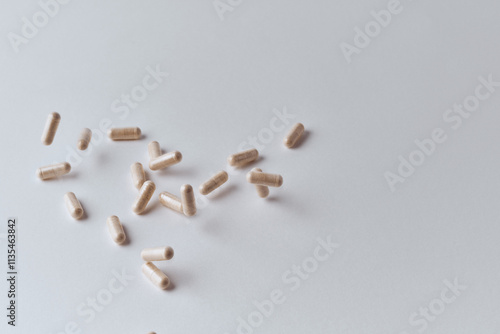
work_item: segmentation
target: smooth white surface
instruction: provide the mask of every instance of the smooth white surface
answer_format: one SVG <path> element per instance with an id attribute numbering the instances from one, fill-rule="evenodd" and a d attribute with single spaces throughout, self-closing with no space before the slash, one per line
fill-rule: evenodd
<path id="1" fill-rule="evenodd" d="M 500 329 L 499 250 L 500 222 L 499 91 L 486 101 L 455 131 L 442 118 L 444 111 L 474 92 L 480 75 L 500 79 L 498 38 L 500 5 L 495 1 L 403 1 L 404 11 L 348 65 L 338 44 L 353 41 L 353 29 L 370 21 L 370 11 L 387 8 L 387 1 L 244 1 L 221 21 L 210 1 L 123 1 L 108 3 L 97 1 L 73 1 L 61 7 L 59 13 L 15 54 L 6 36 L 10 32 L 20 33 L 23 15 L 29 17 L 40 9 L 36 1 L 4 2 L 0 16 L 0 52 L 1 93 L 0 233 L 5 233 L 7 216 L 19 218 L 19 326 L 14 329 L 1 324 L 10 333 L 63 333 L 67 323 L 76 322 L 82 333 L 237 333 L 238 317 L 245 318 L 256 309 L 252 302 L 268 299 L 272 290 L 282 289 L 287 299 L 254 333 L 416 333 L 422 327 L 409 324 L 409 316 L 440 296 L 445 280 L 457 280 L 468 288 L 426 327 L 425 333 L 497 333 Z M 278 131 L 271 142 L 260 149 L 263 159 L 235 176 L 190 219 L 160 206 L 157 195 L 164 190 L 178 195 L 181 184 L 190 183 L 195 188 L 226 165 L 225 160 L 239 145 L 269 126 L 275 110 L 287 109 L 310 133 L 300 147 L 290 151 L 280 143 L 287 130 Z M 83 127 L 97 129 L 104 118 L 119 126 L 140 126 L 146 138 L 133 142 L 112 142 L 104 137 L 66 177 L 43 183 L 35 178 L 36 167 L 67 159 Z M 147 143 L 157 139 L 165 151 L 178 150 L 185 156 L 180 164 L 161 172 L 146 171 L 157 187 L 148 213 L 137 217 L 130 208 L 138 191 L 132 185 L 129 166 L 136 160 L 147 166 Z M 408 156 L 415 148 L 414 140 L 428 137 L 437 126 L 444 129 L 449 139 L 392 194 L 383 173 L 396 170 L 399 155 Z M 293 292 L 282 280 L 283 273 L 313 254 L 318 239 L 330 236 L 341 247 Z M 176 250 L 173 260 L 157 265 L 169 275 L 174 287 L 164 293 L 142 277 L 140 252 L 143 248 L 170 244 Z M 112 110 L 111 103 L 141 83 L 148 67 L 158 66 L 170 75 L 124 119 Z M 114 271 L 124 270 L 135 278 L 90 322 L 78 314 L 78 307 L 107 288 Z M 284 186 L 271 191 L 271 199 L 261 200 L 243 174 L 255 166 L 284 175 Z M 47 148 L 39 142 L 46 116 L 56 110 L 63 116 L 53 144 Z M 119 215 L 131 243 L 121 247 L 114 244 L 107 233 L 106 217 Z M 64 207 L 63 194 L 72 190 L 83 204 L 87 219 L 73 221 Z M 1 269 L 5 272 L 5 240 L 1 240 Z M 2 279 L 1 295 L 5 297 L 6 282 Z"/>

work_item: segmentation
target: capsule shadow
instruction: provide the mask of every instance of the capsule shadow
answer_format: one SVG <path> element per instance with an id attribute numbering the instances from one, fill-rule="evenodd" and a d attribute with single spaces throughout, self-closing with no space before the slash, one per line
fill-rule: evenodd
<path id="1" fill-rule="evenodd" d="M 160 204 L 158 200 L 153 201 L 153 197 L 150 202 L 148 204 L 146 208 L 141 214 L 142 215 L 148 214 L 150 212 L 156 208 Z M 154 198 L 154 195 L 153 196 Z"/>
<path id="2" fill-rule="evenodd" d="M 271 202 L 281 202 L 282 200 L 281 198 L 275 195 L 272 195 L 265 198 L 266 201 Z"/>
<path id="3" fill-rule="evenodd" d="M 163 290 L 166 291 L 170 291 L 174 290 L 176 286 L 174 282 L 170 279 L 170 276 L 168 276 L 170 281 L 169 286 L 165 289 Z"/>
<path id="4" fill-rule="evenodd" d="M 53 178 L 42 180 L 35 176 L 37 180 L 44 183 L 46 182 L 48 183 L 67 180 L 69 179 L 70 180 L 78 177 L 78 173 L 76 172 L 70 172 L 70 173 L 60 176 Z"/>
<path id="5" fill-rule="evenodd" d="M 120 246 L 126 246 L 130 244 L 129 234 L 127 232 L 127 228 L 122 222 L 122 227 L 126 237 L 125 241 L 122 243 L 118 245 Z"/>
<path id="6" fill-rule="evenodd" d="M 88 219 L 88 215 L 84 205 L 83 205 L 81 201 L 80 202 L 81 205 L 83 210 L 83 215 L 76 221 L 84 221 Z"/>
<path id="7" fill-rule="evenodd" d="M 303 144 L 311 135 L 311 131 L 307 130 L 305 130 L 303 134 L 296 144 L 292 149 L 300 148 Z"/>
<path id="8" fill-rule="evenodd" d="M 194 172 L 192 168 L 176 168 L 176 165 L 175 165 L 156 171 L 152 171 L 159 175 L 180 176 L 186 177 L 193 176 Z"/>
<path id="9" fill-rule="evenodd" d="M 211 200 L 220 199 L 226 197 L 231 194 L 231 192 L 238 188 L 237 185 L 233 184 L 232 184 L 226 186 L 222 185 L 221 188 L 215 190 L 210 194 L 206 196 L 207 198 Z"/>

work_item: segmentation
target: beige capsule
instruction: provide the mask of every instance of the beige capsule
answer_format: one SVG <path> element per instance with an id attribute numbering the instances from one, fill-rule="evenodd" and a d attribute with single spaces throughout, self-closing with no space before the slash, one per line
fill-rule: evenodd
<path id="1" fill-rule="evenodd" d="M 264 198 L 268 197 L 269 193 L 269 187 L 261 185 L 256 184 L 255 186 L 257 193 L 259 197 Z M 258 172 L 262 172 L 263 171 L 259 168 L 253 168 L 252 171 Z"/>
<path id="2" fill-rule="evenodd" d="M 109 217 L 108 216 L 107 222 L 108 230 L 114 242 L 120 245 L 124 243 L 126 239 L 126 236 L 122 225 L 118 217 L 114 215 Z"/>
<path id="3" fill-rule="evenodd" d="M 160 145 L 157 141 L 153 141 L 148 144 L 148 152 L 150 160 L 152 160 L 160 156 L 161 154 L 161 149 Z"/>
<path id="4" fill-rule="evenodd" d="M 141 253 L 141 256 L 144 261 L 159 261 L 170 260 L 174 255 L 174 251 L 171 247 L 167 246 L 163 247 L 156 247 L 143 249 Z"/>
<path id="5" fill-rule="evenodd" d="M 86 150 L 88 147 L 91 140 L 92 135 L 92 131 L 90 129 L 86 128 L 85 128 L 81 131 L 80 136 L 77 144 L 77 148 L 80 150 Z"/>
<path id="6" fill-rule="evenodd" d="M 156 189 L 155 185 L 152 181 L 148 180 L 149 181 L 144 182 L 142 186 L 139 191 L 139 193 L 135 202 L 132 208 L 135 214 L 141 214 L 145 209 Z"/>
<path id="7" fill-rule="evenodd" d="M 196 207 L 196 202 L 193 189 L 191 185 L 187 184 L 186 184 L 181 187 L 181 200 L 183 211 L 186 216 L 191 216 L 195 215 L 197 210 Z"/>
<path id="8" fill-rule="evenodd" d="M 297 143 L 302 136 L 305 130 L 304 125 L 301 123 L 296 123 L 285 137 L 283 141 L 284 145 L 288 147 L 289 148 L 293 148 Z"/>
<path id="9" fill-rule="evenodd" d="M 225 183 L 228 179 L 228 173 L 225 171 L 220 171 L 220 172 L 216 174 L 211 178 L 204 183 L 199 187 L 199 191 L 202 195 L 206 195 L 210 193 Z"/>
<path id="10" fill-rule="evenodd" d="M 152 263 L 151 262 L 147 262 L 142 265 L 142 271 L 145 276 L 155 285 L 161 289 L 166 289 L 170 285 L 170 281 L 168 277 L 159 269 Z"/>
<path id="11" fill-rule="evenodd" d="M 42 143 L 45 145 L 51 145 L 52 143 L 59 125 L 61 117 L 57 112 L 52 112 L 54 113 L 49 114 L 45 126 L 41 139 Z"/>
<path id="12" fill-rule="evenodd" d="M 173 151 L 162 155 L 152 160 L 150 160 L 149 165 L 150 169 L 155 171 L 156 170 L 164 169 L 165 168 L 176 164 L 182 161 L 182 155 L 181 153 L 177 151 Z"/>
<path id="13" fill-rule="evenodd" d="M 75 219 L 80 219 L 83 215 L 84 212 L 80 202 L 79 201 L 73 192 L 69 192 L 64 195 L 64 200 L 67 208 L 71 216 Z"/>
<path id="14" fill-rule="evenodd" d="M 232 155 L 227 158 L 228 164 L 234 167 L 239 167 L 247 164 L 257 159 L 259 154 L 257 150 L 258 149 L 252 149 L 241 152 Z"/>
<path id="15" fill-rule="evenodd" d="M 144 169 L 142 164 L 138 162 L 135 162 L 135 163 L 131 165 L 131 173 L 132 179 L 134 186 L 138 189 L 140 189 L 146 180 L 146 177 Z"/>
<path id="16" fill-rule="evenodd" d="M 38 168 L 36 172 L 36 174 L 41 180 L 45 180 L 55 178 L 59 176 L 65 175 L 71 171 L 71 166 L 68 162 L 63 162 Z"/>
<path id="17" fill-rule="evenodd" d="M 262 186 L 280 187 L 283 183 L 283 179 L 281 175 L 276 174 L 272 174 L 255 171 L 251 171 L 247 173 L 246 177 L 248 182 L 253 184 L 264 185 Z"/>
<path id="18" fill-rule="evenodd" d="M 141 129 L 138 127 L 128 127 L 126 128 L 112 128 L 108 130 L 108 137 L 113 140 L 115 141 L 122 140 L 137 140 L 141 138 Z"/>
<path id="19" fill-rule="evenodd" d="M 162 192 L 159 196 L 159 200 L 162 205 L 166 207 L 175 211 L 184 214 L 183 209 L 181 201 L 178 197 L 170 193 L 166 192 Z"/>

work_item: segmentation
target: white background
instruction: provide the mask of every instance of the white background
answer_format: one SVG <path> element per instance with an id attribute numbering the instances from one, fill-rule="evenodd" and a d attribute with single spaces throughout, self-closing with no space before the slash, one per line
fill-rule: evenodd
<path id="1" fill-rule="evenodd" d="M 491 0 L 469 1 L 402 1 L 402 12 L 348 64 L 339 46 L 343 42 L 353 44 L 355 26 L 363 28 L 372 18 L 369 11 L 387 9 L 387 1 L 263 1 L 244 1 L 220 18 L 211 1 L 73 1 L 60 7 L 58 13 L 15 53 L 7 34 L 21 34 L 23 16 L 31 20 L 40 7 L 36 1 L 3 1 L 0 16 L 1 161 L 0 166 L 1 271 L 6 273 L 5 237 L 7 217 L 19 217 L 18 327 L 11 329 L 3 312 L 1 327 L 9 333 L 63 333 L 67 324 L 75 321 L 81 333 L 237 333 L 238 317 L 246 318 L 256 309 L 253 302 L 267 300 L 274 289 L 282 289 L 286 298 L 254 333 L 417 333 L 424 327 L 410 324 L 409 317 L 439 298 L 447 279 L 468 287 L 422 331 L 428 333 L 498 333 L 500 329 L 500 242 L 500 160 L 498 156 L 500 91 L 493 94 L 456 130 L 442 119 L 446 110 L 474 93 L 480 75 L 500 80 L 498 48 L 499 2 Z M 274 110 L 286 110 L 307 127 L 309 133 L 298 149 L 288 150 L 280 143 L 287 130 L 276 131 L 271 142 L 260 148 L 262 159 L 231 178 L 191 219 L 158 205 L 159 191 L 177 192 L 184 182 L 197 187 L 212 174 L 226 167 L 225 159 L 243 143 L 270 127 Z M 147 164 L 147 142 L 157 139 L 165 151 L 180 150 L 185 157 L 180 164 L 161 172 L 147 172 L 158 187 L 147 213 L 139 217 L 130 210 L 137 193 L 130 180 L 129 167 L 135 160 Z M 392 193 L 383 173 L 397 171 L 399 155 L 406 157 L 417 148 L 413 141 L 428 138 L 436 127 L 444 130 L 448 139 Z M 71 157 L 81 128 L 99 129 L 100 121 L 108 119 L 115 126 L 140 126 L 145 138 L 134 142 L 112 142 L 105 137 L 81 158 Z M 157 265 L 170 277 L 174 288 L 161 292 L 142 276 L 140 252 L 143 247 L 170 245 L 176 250 L 173 260 Z M 341 246 L 293 292 L 281 275 L 313 254 L 318 239 L 330 237 Z M 114 271 L 124 270 L 134 278 L 90 323 L 76 312 L 79 305 L 108 287 Z M 141 84 L 149 66 L 169 73 L 164 81 L 122 119 L 111 106 L 114 101 Z M 254 166 L 284 175 L 284 185 L 262 201 L 244 178 L 245 171 Z M 37 167 L 73 158 L 73 172 L 59 180 L 42 182 L 34 176 Z M 131 243 L 120 247 L 112 242 L 105 227 L 106 217 L 119 215 Z M 46 148 L 39 140 L 48 113 L 57 111 L 63 116 L 54 143 Z M 66 191 L 75 191 L 88 216 L 77 222 L 68 215 L 62 198 Z M 6 281 L 1 279 L 2 310 L 6 308 Z"/>

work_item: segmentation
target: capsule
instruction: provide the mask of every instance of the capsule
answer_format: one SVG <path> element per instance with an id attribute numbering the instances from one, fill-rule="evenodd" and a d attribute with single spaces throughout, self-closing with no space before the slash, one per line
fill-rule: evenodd
<path id="1" fill-rule="evenodd" d="M 283 183 L 283 179 L 281 175 L 276 174 L 272 174 L 255 171 L 251 171 L 247 173 L 246 177 L 248 182 L 253 184 L 264 185 L 262 186 L 280 187 Z"/>
<path id="2" fill-rule="evenodd" d="M 54 113 L 49 114 L 45 126 L 41 139 L 42 143 L 45 145 L 51 145 L 52 143 L 59 125 L 61 117 L 60 116 L 57 112 L 52 112 Z"/>
<path id="3" fill-rule="evenodd" d="M 152 160 L 150 160 L 149 165 L 150 169 L 155 171 L 156 170 L 164 169 L 165 168 L 176 164 L 182 161 L 182 155 L 181 153 L 177 151 L 173 151 L 162 155 Z"/>
<path id="4" fill-rule="evenodd" d="M 269 188 L 266 186 L 256 184 L 255 186 L 257 193 L 259 197 L 264 198 L 268 197 L 269 193 Z M 252 171 L 258 172 L 262 172 L 263 171 L 259 168 L 253 168 Z"/>
<path id="5" fill-rule="evenodd" d="M 170 285 L 170 281 L 168 277 L 159 269 L 152 263 L 151 262 L 147 262 L 142 265 L 142 271 L 145 276 L 155 285 L 159 288 L 161 289 L 165 289 Z"/>
<path id="6" fill-rule="evenodd" d="M 150 160 L 152 160 L 160 156 L 161 154 L 161 149 L 160 145 L 157 141 L 153 141 L 148 144 L 148 152 Z"/>
<path id="7" fill-rule="evenodd" d="M 126 239 L 126 236 L 121 223 L 118 217 L 113 215 L 113 216 L 108 217 L 107 222 L 108 230 L 114 242 L 120 245 L 124 243 Z"/>
<path id="8" fill-rule="evenodd" d="M 252 149 L 241 152 L 232 155 L 227 158 L 228 164 L 234 167 L 239 167 L 247 164 L 257 159 L 259 154 L 257 150 L 255 149 Z"/>
<path id="9" fill-rule="evenodd" d="M 69 192 L 64 195 L 65 204 L 71 216 L 75 219 L 80 219 L 83 215 L 84 212 L 80 202 L 79 201 L 73 192 Z"/>
<path id="10" fill-rule="evenodd" d="M 302 136 L 304 132 L 305 129 L 303 124 L 302 123 L 298 123 L 294 125 L 286 136 L 283 141 L 284 145 L 289 148 L 293 148 L 297 143 Z"/>
<path id="11" fill-rule="evenodd" d="M 82 151 L 87 149 L 91 140 L 92 135 L 92 131 L 90 129 L 86 128 L 85 128 L 81 131 L 80 136 L 77 144 L 77 148 Z"/>
<path id="12" fill-rule="evenodd" d="M 228 179 L 228 173 L 225 171 L 220 171 L 220 172 L 214 175 L 214 176 L 204 183 L 199 187 L 199 191 L 202 195 L 206 195 L 210 193 L 225 183 Z"/>
<path id="13" fill-rule="evenodd" d="M 141 188 L 140 189 L 139 194 L 132 208 L 135 214 L 142 214 L 150 200 L 156 189 L 155 185 L 152 181 L 148 180 L 148 181 L 144 182 Z"/>
<path id="14" fill-rule="evenodd" d="M 167 192 L 161 192 L 159 196 L 159 200 L 162 205 L 168 208 L 180 213 L 184 213 L 181 201 L 179 198 L 172 194 Z"/>
<path id="15" fill-rule="evenodd" d="M 135 162 L 135 163 L 131 165 L 131 173 L 132 179 L 134 186 L 138 189 L 140 189 L 146 180 L 145 172 L 142 164 L 138 162 Z"/>
<path id="16" fill-rule="evenodd" d="M 196 214 L 196 202 L 193 189 L 191 185 L 187 184 L 186 184 L 181 187 L 181 200 L 183 211 L 186 216 L 192 216 Z"/>
<path id="17" fill-rule="evenodd" d="M 108 137 L 113 140 L 115 141 L 122 140 L 136 140 L 140 139 L 141 135 L 141 129 L 138 127 L 130 127 L 126 128 L 112 128 L 108 130 Z"/>
<path id="18" fill-rule="evenodd" d="M 68 162 L 63 162 L 38 168 L 36 172 L 36 174 L 41 180 L 45 180 L 54 178 L 67 174 L 71 171 L 71 166 Z"/>
<path id="19" fill-rule="evenodd" d="M 142 250 L 141 255 L 142 259 L 145 261 L 159 261 L 170 260 L 174 255 L 174 251 L 171 247 L 167 246 L 165 247 L 161 247 L 147 248 Z"/>

